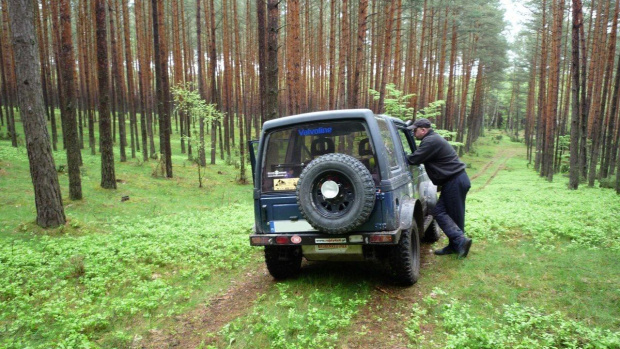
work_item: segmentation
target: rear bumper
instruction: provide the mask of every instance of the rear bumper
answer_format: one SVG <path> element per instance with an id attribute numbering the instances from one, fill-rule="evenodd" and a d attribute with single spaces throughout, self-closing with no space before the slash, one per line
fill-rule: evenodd
<path id="1" fill-rule="evenodd" d="M 319 233 L 289 233 L 267 234 L 254 234 L 250 235 L 250 245 L 255 246 L 297 246 L 320 245 L 394 245 L 398 243 L 402 230 L 398 230 L 373 232 L 358 232 L 347 234 L 342 234 L 334 235 Z"/>

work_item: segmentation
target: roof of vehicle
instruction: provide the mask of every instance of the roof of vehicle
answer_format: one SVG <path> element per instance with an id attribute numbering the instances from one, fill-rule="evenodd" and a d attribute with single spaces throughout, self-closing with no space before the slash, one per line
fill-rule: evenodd
<path id="1" fill-rule="evenodd" d="M 317 122 L 333 120 L 354 119 L 364 119 L 368 122 L 374 119 L 375 115 L 370 109 L 346 109 L 344 110 L 335 110 L 314 112 L 289 116 L 267 121 L 263 124 L 263 131 L 267 131 L 271 129 L 297 124 L 301 124 L 311 122 Z"/>

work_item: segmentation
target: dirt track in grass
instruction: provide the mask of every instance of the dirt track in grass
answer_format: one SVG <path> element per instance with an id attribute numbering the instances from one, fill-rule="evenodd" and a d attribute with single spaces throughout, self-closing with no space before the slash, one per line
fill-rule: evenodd
<path id="1" fill-rule="evenodd" d="M 254 300 L 261 294 L 265 293 L 274 283 L 265 266 L 263 264 L 243 274 L 241 279 L 232 281 L 230 286 L 225 292 L 216 295 L 192 311 L 174 318 L 173 326 L 162 330 L 151 330 L 136 348 L 195 348 L 200 346 L 215 345 L 219 347 L 217 333 L 222 327 L 236 318 L 244 315 L 252 308 Z"/>

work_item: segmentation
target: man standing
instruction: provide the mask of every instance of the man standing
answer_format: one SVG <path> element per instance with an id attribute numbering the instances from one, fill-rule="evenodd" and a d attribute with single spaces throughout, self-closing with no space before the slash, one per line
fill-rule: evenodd
<path id="1" fill-rule="evenodd" d="M 437 255 L 458 254 L 459 258 L 466 258 L 473 241 L 464 235 L 465 217 L 465 202 L 467 193 L 471 186 L 470 181 L 465 171 L 466 165 L 460 161 L 456 152 L 448 142 L 431 128 L 429 119 L 421 118 L 408 127 L 417 139 L 422 141 L 414 153 L 407 155 L 408 162 L 413 165 L 424 164 L 430 180 L 441 189 L 441 194 L 435 208 L 432 213 L 440 227 L 449 239 L 448 246 L 433 252 Z"/>

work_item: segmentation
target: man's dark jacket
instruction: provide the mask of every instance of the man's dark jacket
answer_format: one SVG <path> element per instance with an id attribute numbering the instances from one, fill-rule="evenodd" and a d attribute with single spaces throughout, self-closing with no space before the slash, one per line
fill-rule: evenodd
<path id="1" fill-rule="evenodd" d="M 429 129 L 416 151 L 412 154 L 406 155 L 410 164 L 415 165 L 424 164 L 428 175 L 430 179 L 435 185 L 439 186 L 443 185 L 456 175 L 461 173 L 465 169 L 466 165 L 460 161 L 456 152 L 452 146 L 441 136 L 431 129 Z"/>

